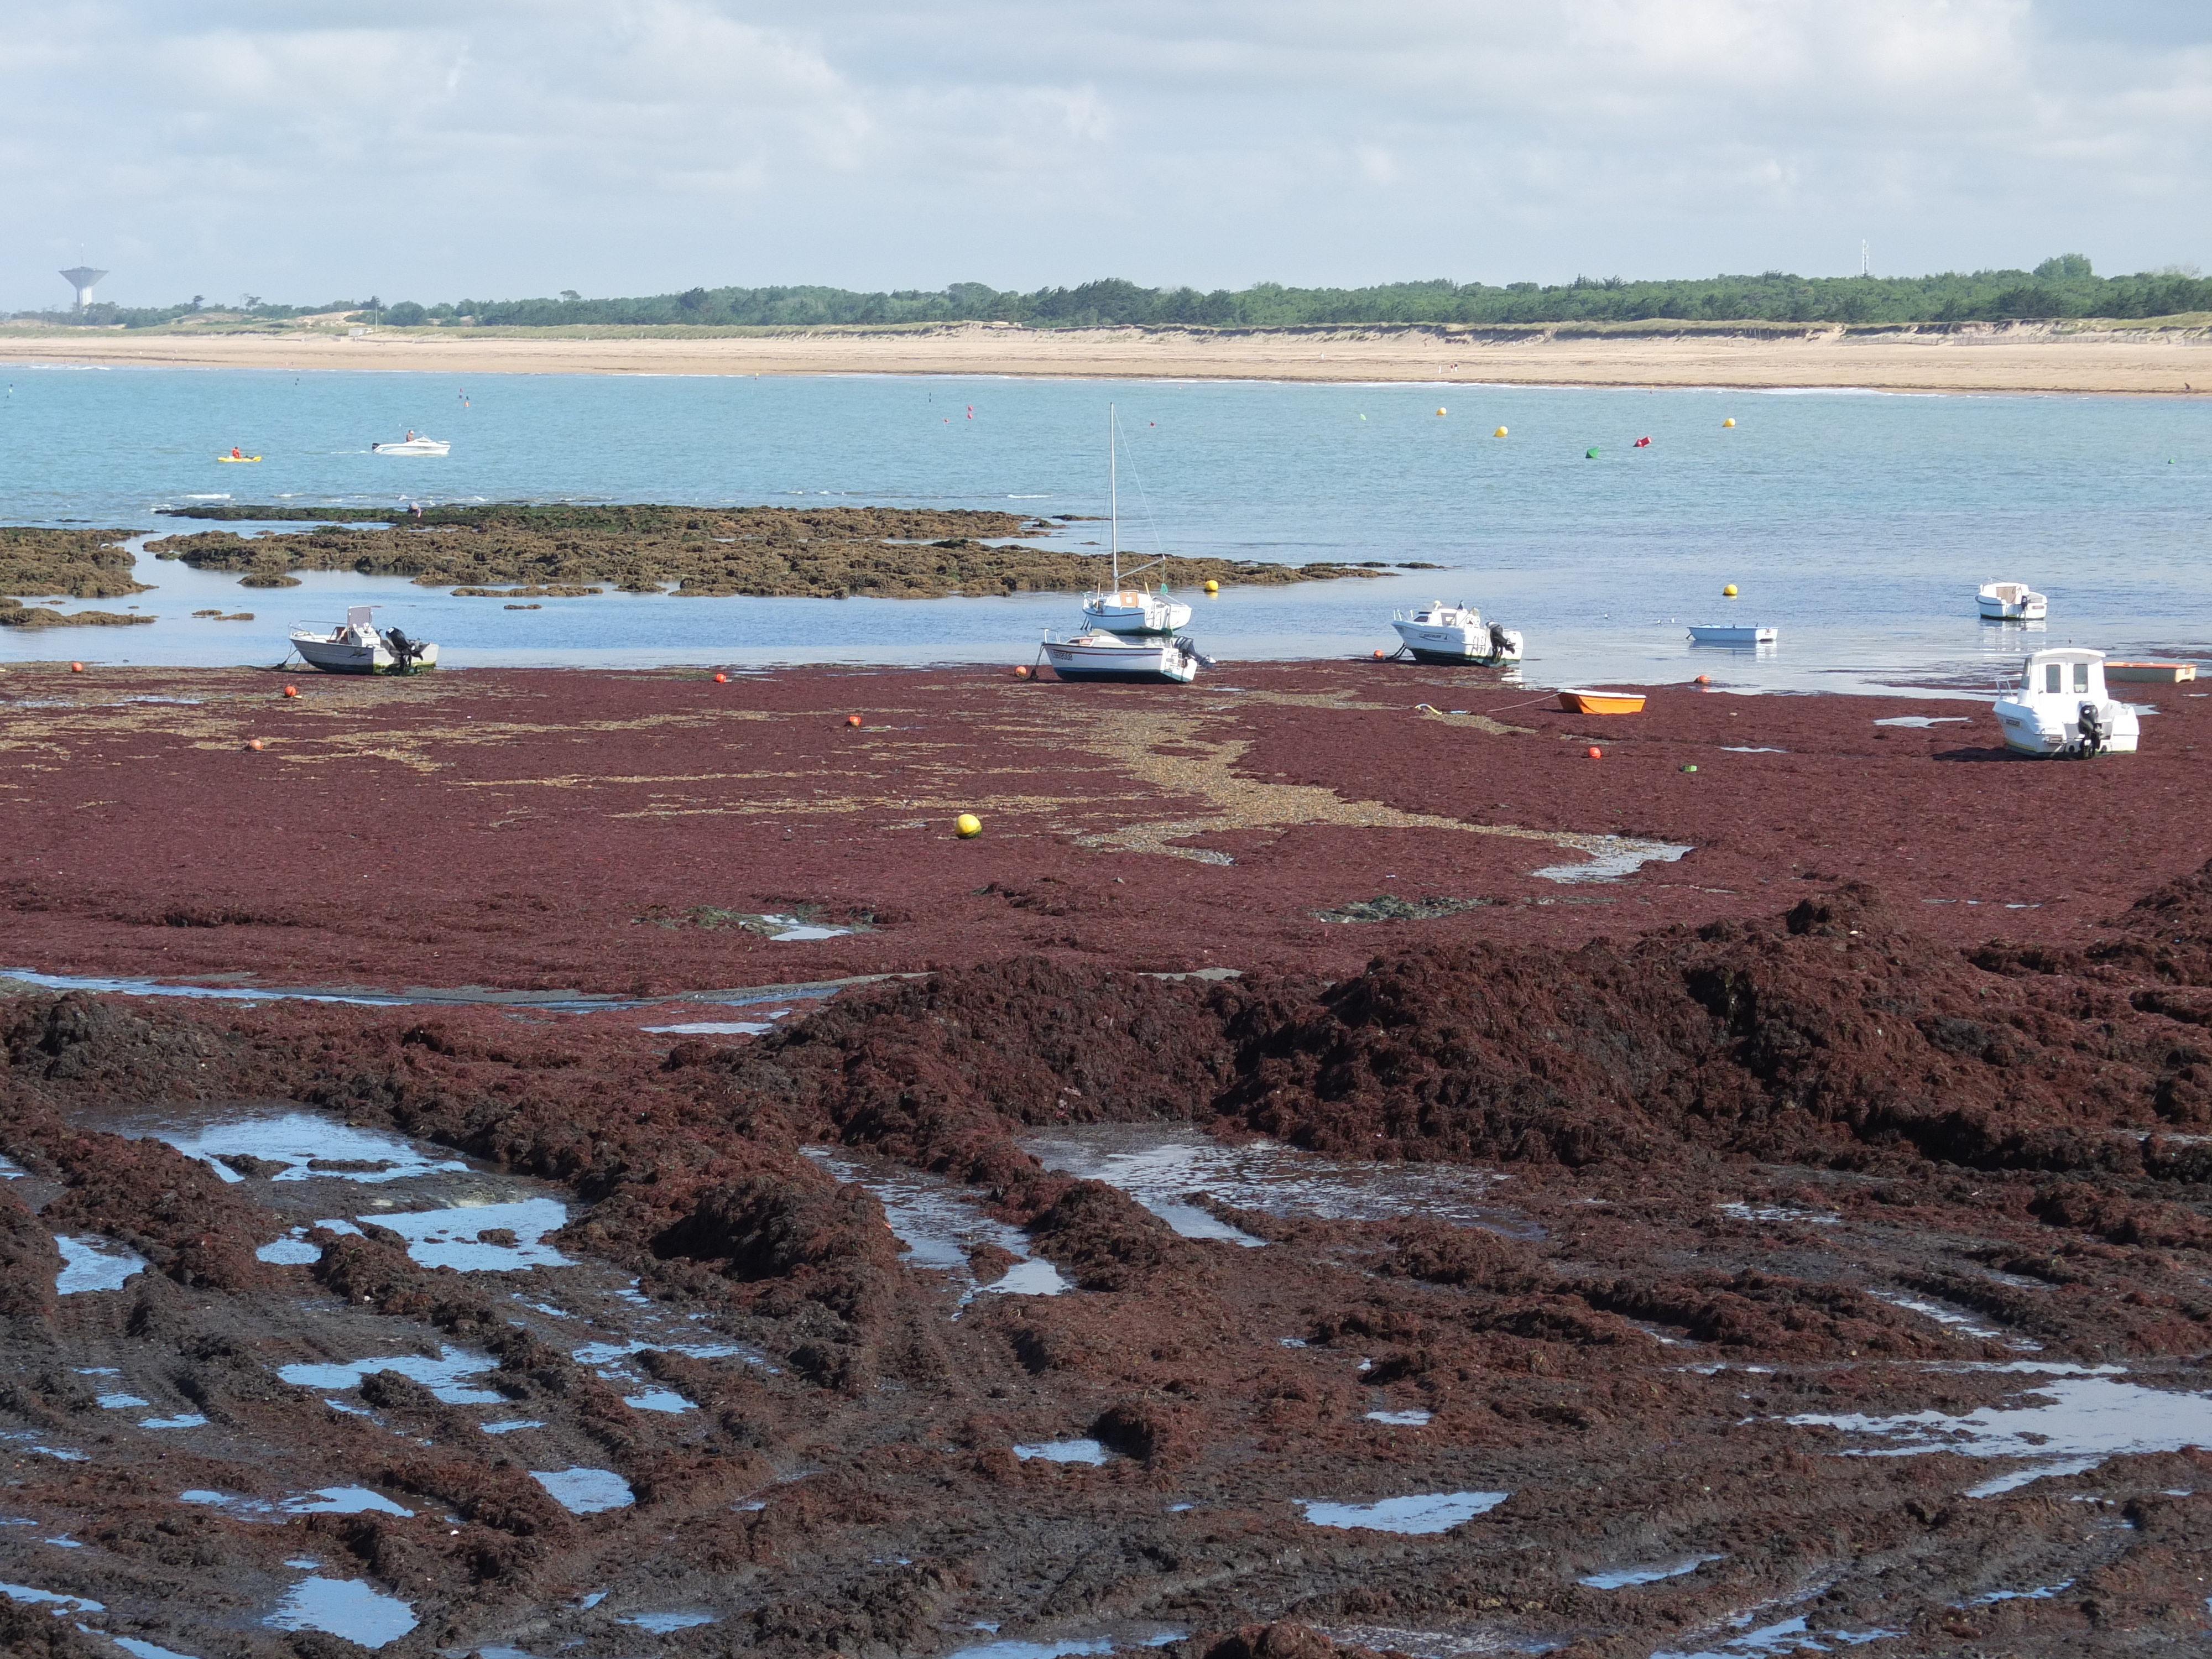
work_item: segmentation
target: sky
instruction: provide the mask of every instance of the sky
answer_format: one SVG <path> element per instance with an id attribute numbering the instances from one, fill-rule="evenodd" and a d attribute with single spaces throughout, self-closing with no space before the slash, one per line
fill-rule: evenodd
<path id="1" fill-rule="evenodd" d="M 1151 286 L 1344 285 L 1434 277 L 1488 282 L 1859 270 L 1863 241 L 1878 275 L 2018 265 L 2080 251 L 2105 272 L 2212 264 L 2212 7 L 2201 0 L 458 0 L 386 7 L 306 0 L 24 0 L 0 38 L 0 309 L 68 304 L 58 267 L 107 268 L 98 297 L 125 303 L 488 299 L 793 283 L 933 289 L 957 280 L 1024 289 L 1118 275 Z"/>

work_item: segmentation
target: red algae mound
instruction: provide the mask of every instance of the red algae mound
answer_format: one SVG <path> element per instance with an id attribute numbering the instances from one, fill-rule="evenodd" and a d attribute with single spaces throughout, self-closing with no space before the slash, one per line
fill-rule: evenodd
<path id="1" fill-rule="evenodd" d="M 1224 979 L 1017 951 L 794 1000 L 762 1030 L 657 1031 L 658 1011 L 211 1003 L 23 992 L 2 1010 L 0 1257 L 7 1513 L 0 1557 L 13 1642 L 123 1638 L 206 1659 L 453 1654 L 945 1656 L 1002 1641 L 1202 1659 L 1354 1659 L 1538 1650 L 1595 1656 L 1784 1651 L 2135 1655 L 2202 1650 L 2212 1556 L 2212 1137 L 2202 1085 L 2212 866 L 2049 939 L 1960 940 L 1863 880 L 1801 884 L 1769 908 L 1584 938 L 1395 935 L 1348 972 L 1297 960 Z"/>

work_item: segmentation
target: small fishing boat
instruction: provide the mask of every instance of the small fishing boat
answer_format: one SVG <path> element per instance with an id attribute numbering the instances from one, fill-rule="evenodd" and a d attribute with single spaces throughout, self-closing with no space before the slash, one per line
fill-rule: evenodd
<path id="1" fill-rule="evenodd" d="M 2102 754 L 2136 753 L 2141 729 L 2136 708 L 2108 696 L 2104 653 L 2081 647 L 2051 647 L 2028 655 L 2016 684 L 2002 688 L 1993 707 L 2007 749 L 2029 756 L 2083 758 Z"/>
<path id="2" fill-rule="evenodd" d="M 228 464 L 244 464 L 258 463 L 264 458 L 260 455 L 247 455 L 234 453 L 229 454 L 220 455 L 216 458 L 219 462 Z"/>
<path id="3" fill-rule="evenodd" d="M 371 605 L 349 606 L 345 623 L 328 633 L 304 625 L 295 627 L 289 635 L 291 647 L 308 665 L 324 672 L 374 674 L 409 673 L 437 666 L 438 646 L 410 640 L 398 627 L 380 630 L 373 623 Z"/>
<path id="4" fill-rule="evenodd" d="M 449 454 L 451 445 L 448 441 L 439 441 L 414 433 L 410 428 L 403 441 L 393 442 L 371 443 L 371 453 L 385 456 L 408 457 L 444 457 Z"/>
<path id="5" fill-rule="evenodd" d="M 1113 590 L 1085 593 L 1081 609 L 1086 629 L 1121 635 L 1172 635 L 1188 624 L 1194 613 L 1188 604 L 1172 599 L 1164 581 L 1156 595 L 1141 586 L 1124 586 L 1120 560 L 1118 533 L 1118 426 L 1115 405 L 1109 403 L 1109 544 Z M 1164 563 L 1164 554 L 1132 568 L 1132 575 Z"/>
<path id="6" fill-rule="evenodd" d="M 1177 637 L 1168 641 L 1133 639 L 1100 629 L 1089 629 L 1060 641 L 1048 636 L 1040 649 L 1043 659 L 1062 680 L 1075 682 L 1115 682 L 1129 684 L 1190 684 L 1201 665 L 1212 666 L 1188 638 Z"/>
<path id="7" fill-rule="evenodd" d="M 2047 619 L 2047 597 L 2018 582 L 1993 581 L 1982 585 L 1976 596 L 1979 614 L 1984 619 L 2009 621 L 2035 621 Z"/>
<path id="8" fill-rule="evenodd" d="M 1620 715 L 1638 714 L 1644 710 L 1646 694 L 1562 688 L 1558 693 L 1559 706 L 1565 712 L 1594 715 Z"/>
<path id="9" fill-rule="evenodd" d="M 2108 659 L 2103 664 L 2106 682 L 2121 682 L 2172 684 L 2195 681 L 2198 665 L 2193 662 L 2128 661 Z"/>
<path id="10" fill-rule="evenodd" d="M 1737 647 L 1751 647 L 1771 645 L 1777 642 L 1778 630 L 1773 627 L 1729 624 L 1690 625 L 1688 636 L 1696 644 Z"/>
<path id="11" fill-rule="evenodd" d="M 1506 629 L 1494 622 L 1486 623 L 1476 608 L 1463 604 L 1450 606 L 1440 599 L 1410 613 L 1395 613 L 1392 624 L 1404 647 L 1416 661 L 1427 664 L 1498 665 L 1521 661 L 1523 652 L 1523 637 L 1518 630 Z"/>

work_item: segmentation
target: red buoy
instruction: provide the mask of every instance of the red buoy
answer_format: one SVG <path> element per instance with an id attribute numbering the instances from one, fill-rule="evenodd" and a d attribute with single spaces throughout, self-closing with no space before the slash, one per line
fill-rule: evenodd
<path id="1" fill-rule="evenodd" d="M 1373 656 L 1375 659 L 1380 660 L 1385 659 L 1386 653 L 1383 649 L 1377 647 L 1373 651 Z"/>
<path id="2" fill-rule="evenodd" d="M 1638 438 L 1632 447 L 1650 447 L 1652 441 L 1650 437 L 1647 435 Z"/>
<path id="3" fill-rule="evenodd" d="M 848 727 L 857 728 L 862 726 L 862 718 L 857 714 L 851 714 L 847 717 L 846 723 Z"/>
<path id="4" fill-rule="evenodd" d="M 1602 750 L 1597 746 L 1592 745 L 1586 750 L 1587 757 L 1592 760 L 1597 760 L 1601 758 Z"/>
<path id="5" fill-rule="evenodd" d="M 1031 670 L 1027 665 L 1017 666 L 1013 671 L 1015 678 L 1018 679 L 1026 679 L 1031 677 Z"/>
<path id="6" fill-rule="evenodd" d="M 292 684 L 288 684 L 283 687 L 283 695 L 285 698 L 297 698 L 300 694 L 296 686 Z"/>
<path id="7" fill-rule="evenodd" d="M 85 672 L 83 664 L 80 661 L 72 661 L 70 665 L 70 671 L 73 673 L 81 673 Z"/>
<path id="8" fill-rule="evenodd" d="M 726 684 L 728 679 L 726 673 L 719 672 L 713 676 L 714 684 Z"/>
<path id="9" fill-rule="evenodd" d="M 263 740 L 258 738 L 249 739 L 246 746 L 249 750 L 257 751 L 262 750 L 264 746 Z"/>

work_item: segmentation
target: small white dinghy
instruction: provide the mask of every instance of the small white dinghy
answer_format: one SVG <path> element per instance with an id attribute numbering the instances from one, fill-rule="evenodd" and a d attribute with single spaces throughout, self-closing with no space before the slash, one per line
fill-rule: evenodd
<path id="1" fill-rule="evenodd" d="M 1179 637 L 1167 641 L 1134 639 L 1093 629 L 1063 641 L 1047 637 L 1042 647 L 1042 656 L 1061 679 L 1073 682 L 1117 682 L 1127 684 L 1190 684 L 1200 665 L 1212 666 L 1188 639 Z"/>
<path id="2" fill-rule="evenodd" d="M 1392 625 L 1405 648 L 1416 661 L 1430 664 L 1497 665 L 1521 661 L 1523 653 L 1523 635 L 1494 623 L 1486 623 L 1476 608 L 1464 605 L 1449 605 L 1440 599 L 1410 613 L 1395 612 Z"/>
<path id="3" fill-rule="evenodd" d="M 435 440 L 409 429 L 404 441 L 393 442 L 371 443 L 371 453 L 384 456 L 404 457 L 445 457 L 450 453 L 451 441 Z"/>
<path id="4" fill-rule="evenodd" d="M 293 649 L 311 666 L 327 672 L 367 674 L 409 673 L 437 666 L 438 646 L 410 641 L 399 628 L 379 630 L 372 623 L 372 606 L 349 606 L 345 623 L 327 633 L 304 626 L 294 628 L 289 637 Z"/>
<path id="5" fill-rule="evenodd" d="M 1689 638 L 1697 644 L 1738 647 L 1753 647 L 1776 644 L 1778 634 L 1778 629 L 1769 626 L 1729 624 L 1690 625 Z"/>
<path id="6" fill-rule="evenodd" d="M 1993 581 L 1982 585 L 1976 596 L 1979 615 L 1985 619 L 2009 621 L 2039 621 L 2047 619 L 2047 597 L 2018 582 Z"/>
<path id="7" fill-rule="evenodd" d="M 2032 756 L 2086 758 L 2102 754 L 2136 753 L 2141 726 L 2135 708 L 2109 697 L 2105 680 L 2103 652 L 2078 647 L 2054 647 L 2033 653 L 2027 659 L 2017 686 L 2002 690 L 1993 707 L 2008 750 Z"/>

